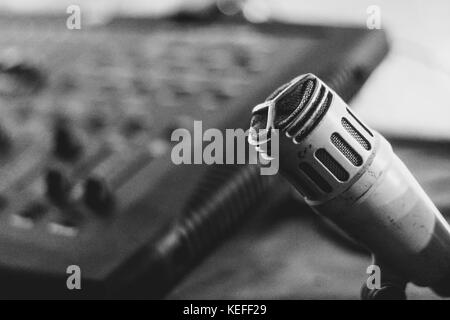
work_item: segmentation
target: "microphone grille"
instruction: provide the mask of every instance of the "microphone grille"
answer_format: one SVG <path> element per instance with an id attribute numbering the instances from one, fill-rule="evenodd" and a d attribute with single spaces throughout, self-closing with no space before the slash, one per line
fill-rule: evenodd
<path id="1" fill-rule="evenodd" d="M 299 81 L 293 85 L 291 82 L 287 83 L 281 86 L 272 93 L 266 100 L 267 101 L 277 98 L 275 102 L 276 113 L 276 117 L 274 120 L 274 127 L 282 129 L 288 124 L 299 114 L 301 113 L 310 100 L 317 85 L 317 80 L 308 78 L 304 81 Z M 261 110 L 263 111 L 253 113 L 250 126 L 254 129 L 258 130 L 266 128 L 267 122 L 267 110 Z M 291 85 L 291 87 L 279 97 L 276 97 Z"/>
<path id="2" fill-rule="evenodd" d="M 317 83 L 316 79 L 308 79 L 305 81 L 301 81 L 292 87 L 279 98 L 276 102 L 276 107 L 277 116 L 275 120 L 275 127 L 283 127 L 287 123 L 288 123 L 304 110 L 305 106 L 307 105 L 311 98 Z"/>
<path id="3" fill-rule="evenodd" d="M 364 149 L 369 150 L 371 149 L 371 145 L 369 141 L 349 122 L 344 116 L 341 120 L 342 125 L 351 136 L 361 145 Z"/>
<path id="4" fill-rule="evenodd" d="M 319 148 L 321 149 L 316 150 L 315 155 L 318 161 L 319 161 L 336 177 L 339 181 L 344 182 L 348 180 L 349 178 L 349 174 L 337 160 L 327 152 L 324 148 Z"/>
<path id="5" fill-rule="evenodd" d="M 353 148 L 347 141 L 342 138 L 340 134 L 335 132 L 331 136 L 331 141 L 334 146 L 355 166 L 361 166 L 363 162 L 362 158 Z"/>

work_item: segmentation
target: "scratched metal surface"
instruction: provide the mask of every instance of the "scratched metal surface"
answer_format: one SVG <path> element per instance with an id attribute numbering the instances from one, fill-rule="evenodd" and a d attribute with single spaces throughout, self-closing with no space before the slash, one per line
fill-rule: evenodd
<path id="1" fill-rule="evenodd" d="M 175 299 L 358 299 L 361 286 L 365 280 L 365 271 L 371 260 L 368 254 L 350 245 L 325 224 L 298 200 L 290 200 L 281 205 L 267 216 L 251 221 L 232 238 L 203 262 L 168 298 Z M 429 195 L 449 218 L 450 197 L 448 195 L 450 188 L 450 142 L 431 147 L 425 143 L 426 148 L 414 146 L 394 146 L 398 155 L 405 161 Z M 409 285 L 407 291 L 409 299 L 440 299 L 431 290 Z"/>

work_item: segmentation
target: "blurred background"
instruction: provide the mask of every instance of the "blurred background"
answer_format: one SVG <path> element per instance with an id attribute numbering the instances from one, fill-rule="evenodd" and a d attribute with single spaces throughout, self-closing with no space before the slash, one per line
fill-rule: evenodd
<path id="1" fill-rule="evenodd" d="M 358 105 L 363 117 L 373 126 L 400 134 L 418 134 L 433 137 L 450 137 L 450 127 L 447 122 L 449 110 L 444 102 L 450 79 L 450 42 L 448 38 L 450 31 L 450 23 L 446 17 L 450 9 L 450 4 L 444 0 L 425 1 L 421 0 L 370 1 L 346 0 L 337 2 L 328 0 L 309 1 L 285 0 L 275 1 L 266 0 L 238 1 L 250 20 L 263 21 L 270 18 L 288 22 L 321 25 L 350 26 L 358 26 L 365 27 L 368 16 L 367 9 L 374 4 L 381 9 L 381 27 L 387 31 L 392 41 L 392 53 L 354 103 Z M 198 10 L 214 1 L 207 0 L 184 1 L 180 0 L 156 1 L 134 0 L 129 1 L 117 0 L 87 0 L 81 1 L 51 0 L 36 1 L 20 0 L 3 0 L 0 4 L 0 9 L 5 12 L 19 12 L 24 14 L 59 13 L 69 5 L 76 4 L 82 7 L 83 18 L 90 23 L 106 22 L 113 15 L 140 16 L 163 16 L 182 10 Z M 424 109 L 429 114 L 439 114 L 439 117 L 424 116 Z M 224 9 L 228 13 L 235 13 L 234 9 Z M 384 110 L 389 111 L 388 122 Z M 380 91 L 384 99 L 380 104 Z M 227 1 L 218 1 L 219 5 Z"/>
<path id="2" fill-rule="evenodd" d="M 447 96 L 450 86 L 450 2 L 445 0 L 369 0 L 317 0 L 313 1 L 295 0 L 268 0 L 230 1 L 182 0 L 147 1 L 143 0 L 80 0 L 76 1 L 56 0 L 29 1 L 25 0 L 1 0 L 0 5 L 1 16 L 20 15 L 24 16 L 46 14 L 64 15 L 68 5 L 80 5 L 83 24 L 95 26 L 107 23 L 113 16 L 138 17 L 163 17 L 179 12 L 196 12 L 212 4 L 217 6 L 222 13 L 231 16 L 241 11 L 249 22 L 262 23 L 271 20 L 314 25 L 367 27 L 369 6 L 378 6 L 380 10 L 381 28 L 387 32 L 392 47 L 387 57 L 373 73 L 351 104 L 368 124 L 389 138 L 403 140 L 424 141 L 424 145 L 437 142 L 446 149 L 432 159 L 426 149 L 405 149 L 400 152 L 406 163 L 413 166 L 425 187 L 442 206 L 449 208 L 450 170 L 446 151 L 450 151 L 450 102 Z M 175 299 L 194 298 L 206 299 L 235 298 L 239 299 L 263 298 L 294 299 L 298 298 L 355 299 L 359 297 L 359 290 L 366 276 L 365 271 L 370 262 L 369 254 L 336 236 L 330 228 L 304 208 L 301 215 L 294 212 L 291 205 L 282 205 L 269 217 L 252 221 L 211 255 L 168 296 Z M 407 287 L 409 298 L 438 298 L 430 290 L 411 286 Z M 157 143 L 151 147 L 157 150 L 164 149 L 166 145 Z"/>

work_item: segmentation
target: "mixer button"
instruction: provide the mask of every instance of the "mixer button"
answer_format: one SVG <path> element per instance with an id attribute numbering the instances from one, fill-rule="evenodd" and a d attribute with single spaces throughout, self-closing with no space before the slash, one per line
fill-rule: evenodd
<path id="1" fill-rule="evenodd" d="M 80 141 L 76 135 L 66 123 L 60 123 L 55 126 L 54 130 L 54 154 L 59 158 L 63 160 L 68 161 L 76 160 L 80 155 L 82 151 L 82 146 Z"/>
<path id="2" fill-rule="evenodd" d="M 86 205 L 95 212 L 102 213 L 110 211 L 113 205 L 114 201 L 114 197 L 112 192 L 103 179 L 95 177 L 91 177 L 86 180 L 84 188 L 85 190 L 83 196 L 84 201 Z"/>
<path id="3" fill-rule="evenodd" d="M 46 174 L 45 179 L 46 194 L 49 200 L 53 203 L 57 205 L 63 205 L 67 203 L 69 197 L 70 185 L 69 179 L 64 175 L 64 173 L 56 169 L 49 169 Z"/>
<path id="4" fill-rule="evenodd" d="M 117 204 L 124 204 L 117 199 L 117 192 L 125 186 L 129 184 L 130 180 L 142 170 L 150 163 L 152 158 L 148 150 L 132 149 L 116 152 L 105 159 L 94 168 L 86 180 L 84 184 L 83 200 L 86 205 L 95 212 L 101 214 L 107 213 L 114 209 Z M 139 193 L 138 189 L 143 186 L 139 184 L 135 186 L 135 193 Z M 134 197 L 129 193 L 126 198 L 128 200 Z"/>

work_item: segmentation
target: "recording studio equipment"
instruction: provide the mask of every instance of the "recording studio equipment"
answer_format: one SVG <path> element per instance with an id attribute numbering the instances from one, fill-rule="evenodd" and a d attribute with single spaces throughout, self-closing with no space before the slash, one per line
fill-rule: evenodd
<path id="1" fill-rule="evenodd" d="M 37 19 L 2 16 L 0 20 L 0 59 L 17 52 L 17 59 L 4 59 L 0 76 L 0 297 L 52 297 L 63 298 L 86 297 L 162 297 L 222 239 L 237 228 L 247 216 L 261 212 L 282 196 L 289 186 L 277 177 L 262 177 L 257 166 L 237 165 L 175 165 L 171 160 L 171 133 L 178 128 L 190 128 L 194 120 L 203 120 L 203 128 L 247 128 L 249 108 L 277 85 L 298 73 L 311 70 L 332 82 L 334 88 L 348 100 L 354 95 L 388 51 L 384 32 L 353 28 L 330 28 L 272 23 L 255 25 L 236 18 L 196 19 L 192 17 L 180 19 L 138 19 L 116 18 L 110 24 L 67 31 L 65 19 L 44 17 Z M 67 268 L 71 265 L 79 266 L 82 273 L 82 290 L 67 290 Z M 258 199 L 270 192 L 271 196 L 261 210 L 257 209 Z M 278 189 L 280 196 L 273 196 L 273 187 Z"/>
<path id="2" fill-rule="evenodd" d="M 267 141 L 258 142 L 264 132 L 278 129 L 280 171 L 305 199 L 314 211 L 330 220 L 374 253 L 376 260 L 380 260 L 400 277 L 419 285 L 430 287 L 439 294 L 448 295 L 450 283 L 450 226 L 406 167 L 393 151 L 391 145 L 376 131 L 368 127 L 333 90 L 313 74 L 305 74 L 294 79 L 278 89 L 263 103 L 254 107 L 251 127 L 256 130 L 248 138 L 261 151 L 271 156 L 271 150 L 266 149 Z"/>

